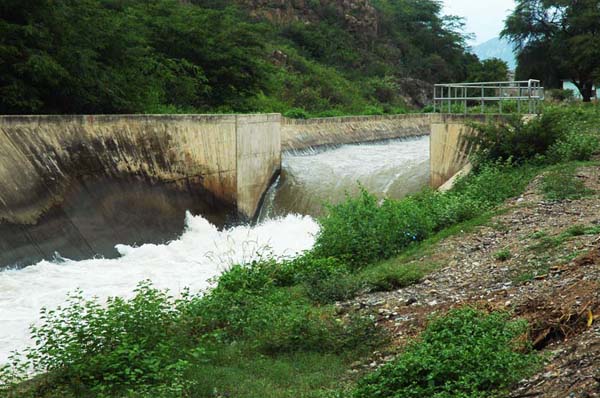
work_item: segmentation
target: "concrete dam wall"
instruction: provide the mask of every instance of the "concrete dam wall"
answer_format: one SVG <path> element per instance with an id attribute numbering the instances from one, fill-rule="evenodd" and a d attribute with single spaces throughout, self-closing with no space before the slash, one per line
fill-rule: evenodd
<path id="1" fill-rule="evenodd" d="M 90 258 L 96 255 L 116 256 L 115 244 L 156 243 L 175 238 L 183 230 L 185 210 L 204 215 L 216 225 L 254 217 L 263 193 L 280 167 L 280 114 L 267 115 L 83 116 L 0 116 L 0 265 L 27 264 L 53 257 L 55 252 L 72 259 Z"/>
<path id="2" fill-rule="evenodd" d="M 432 123 L 440 118 L 438 114 L 407 114 L 403 115 L 367 116 L 358 116 L 323 118 L 302 120 L 282 118 L 281 137 L 282 150 L 300 150 L 313 147 L 356 143 L 425 135 L 430 133 Z"/>
<path id="3" fill-rule="evenodd" d="M 433 114 L 346 117 L 303 120 L 284 119 L 279 114 L 261 115 L 150 115 L 50 116 L 0 116 L 0 267 L 8 265 L 25 265 L 52 258 L 57 253 L 69 259 L 90 258 L 97 255 L 117 257 L 116 244 L 161 243 L 175 238 L 183 232 L 185 210 L 202 215 L 215 225 L 220 226 L 255 218 L 268 187 L 280 170 L 282 151 L 324 146 L 374 141 L 432 134 L 430 142 L 431 183 L 436 188 L 462 168 L 470 150 L 461 138 L 470 131 L 467 122 L 472 116 L 449 117 Z"/>

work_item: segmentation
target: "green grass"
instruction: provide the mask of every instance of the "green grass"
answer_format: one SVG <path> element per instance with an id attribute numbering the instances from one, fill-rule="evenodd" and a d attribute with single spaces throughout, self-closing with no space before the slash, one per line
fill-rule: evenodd
<path id="1" fill-rule="evenodd" d="M 189 377 L 193 378 L 198 382 L 192 391 L 192 396 L 200 398 L 229 397 L 260 398 L 276 398 L 321 397 L 324 391 L 339 389 L 347 380 L 347 370 L 353 357 L 318 353 L 300 353 L 272 356 L 245 355 L 239 348 L 235 347 L 222 347 L 220 352 L 209 363 L 197 365 L 190 373 Z"/>
<path id="2" fill-rule="evenodd" d="M 580 199 L 593 193 L 593 191 L 587 188 L 583 182 L 575 174 L 575 170 L 571 168 L 564 168 L 559 170 L 551 171 L 543 177 L 542 186 L 542 191 L 546 199 L 551 200 Z"/>

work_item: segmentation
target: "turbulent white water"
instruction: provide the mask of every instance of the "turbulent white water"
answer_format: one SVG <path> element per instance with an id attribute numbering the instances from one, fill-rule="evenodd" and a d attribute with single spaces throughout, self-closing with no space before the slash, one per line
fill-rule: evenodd
<path id="1" fill-rule="evenodd" d="M 175 295 L 187 286 L 193 291 L 206 289 L 209 279 L 217 275 L 232 264 L 250 260 L 260 253 L 271 253 L 276 256 L 292 256 L 312 247 L 318 226 L 312 218 L 290 215 L 281 219 L 270 220 L 257 226 L 242 226 L 220 231 L 202 217 L 188 214 L 186 218 L 186 229 L 179 239 L 163 245 L 148 244 L 139 247 L 117 246 L 122 257 L 115 259 L 94 259 L 79 261 L 68 260 L 52 262 L 45 261 L 19 270 L 7 270 L 0 273 L 0 364 L 5 362 L 11 350 L 22 348 L 30 343 L 28 329 L 29 325 L 37 321 L 41 307 L 53 308 L 64 303 L 67 294 L 81 287 L 86 297 L 97 296 L 101 301 L 110 296 L 129 296 L 140 281 L 150 279 L 155 287 L 168 290 Z"/>
<path id="2" fill-rule="evenodd" d="M 116 259 L 103 259 L 46 261 L 21 269 L 0 271 L 0 364 L 5 362 L 11 351 L 20 349 L 29 344 L 29 325 L 38 321 L 40 307 L 54 308 L 64 303 L 68 293 L 81 288 L 86 297 L 97 297 L 102 301 L 111 296 L 130 296 L 138 282 L 150 279 L 156 288 L 169 289 L 174 296 L 184 288 L 199 291 L 207 287 L 209 279 L 219 274 L 231 264 L 249 261 L 260 253 L 270 253 L 276 257 L 292 256 L 312 247 L 319 227 L 311 217 L 294 215 L 290 213 L 318 215 L 324 201 L 335 202 L 342 200 L 345 193 L 357 193 L 359 181 L 365 188 L 381 197 L 399 198 L 426 185 L 429 173 L 428 136 L 415 139 L 358 145 L 349 145 L 327 151 L 285 155 L 283 161 L 283 174 L 278 185 L 269 191 L 261 217 L 262 221 L 258 226 L 241 226 L 221 231 L 200 216 L 187 215 L 185 230 L 179 239 L 163 245 L 148 244 L 139 247 L 117 246 L 121 257 Z"/>
<path id="3" fill-rule="evenodd" d="M 359 190 L 359 183 L 370 192 L 381 198 L 397 199 L 418 191 L 429 182 L 429 135 L 410 139 L 351 145 L 347 145 L 331 150 L 315 152 L 307 151 L 296 154 L 286 153 L 283 158 L 283 171 L 277 185 L 277 189 L 270 190 L 265 199 L 265 205 L 262 210 L 261 219 L 293 213 L 315 216 L 323 214 L 323 202 L 336 203 L 344 199 L 345 193 L 356 194 Z"/>

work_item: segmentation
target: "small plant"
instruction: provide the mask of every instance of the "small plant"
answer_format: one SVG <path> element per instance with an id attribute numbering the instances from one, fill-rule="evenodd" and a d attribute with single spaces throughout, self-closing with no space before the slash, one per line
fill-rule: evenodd
<path id="1" fill-rule="evenodd" d="M 464 308 L 451 311 L 445 316 L 433 319 L 419 339 L 408 346 L 398 358 L 360 381 L 353 395 L 354 398 L 390 398 L 394 397 L 413 398 L 433 397 L 448 398 L 481 398 L 493 396 L 504 396 L 510 386 L 534 372 L 541 360 L 530 350 L 530 346 L 522 337 L 526 332 L 528 324 L 524 321 L 510 321 L 505 313 L 487 313 L 471 308 Z"/>
<path id="2" fill-rule="evenodd" d="M 545 231 L 537 231 L 533 233 L 529 236 L 533 239 L 540 239 L 545 237 L 549 234 Z"/>
<path id="3" fill-rule="evenodd" d="M 286 117 L 296 119 L 306 119 L 310 118 L 308 112 L 301 108 L 292 108 L 283 113 L 283 116 Z"/>
<path id="4" fill-rule="evenodd" d="M 565 232 L 567 235 L 572 236 L 582 236 L 586 234 L 586 232 L 587 228 L 583 225 L 577 224 L 579 225 L 574 225 L 568 228 Z"/>
<path id="5" fill-rule="evenodd" d="M 495 259 L 502 262 L 509 260 L 512 256 L 512 255 L 509 249 L 507 248 L 500 250 L 495 253 L 494 256 Z"/>
<path id="6" fill-rule="evenodd" d="M 369 287 L 374 291 L 389 291 L 413 285 L 418 283 L 429 273 L 438 266 L 434 264 L 396 264 L 390 260 L 376 265 L 364 270 L 359 276 L 364 279 Z"/>

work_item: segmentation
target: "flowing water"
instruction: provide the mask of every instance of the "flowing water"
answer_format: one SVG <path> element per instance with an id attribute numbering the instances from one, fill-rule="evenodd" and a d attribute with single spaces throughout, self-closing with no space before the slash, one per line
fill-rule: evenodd
<path id="1" fill-rule="evenodd" d="M 260 254 L 270 253 L 278 257 L 291 257 L 312 247 L 319 227 L 312 217 L 321 214 L 321 204 L 325 201 L 335 202 L 343 199 L 345 192 L 354 193 L 358 190 L 357 181 L 376 195 L 399 198 L 426 185 L 429 173 L 428 158 L 428 136 L 410 140 L 345 146 L 330 150 L 285 154 L 283 161 L 283 173 L 277 184 L 269 190 L 261 216 L 262 221 L 256 226 L 245 225 L 223 230 L 218 229 L 201 216 L 186 215 L 186 228 L 178 239 L 162 245 L 147 244 L 137 247 L 122 245 L 116 247 L 121 257 L 114 259 L 97 258 L 79 261 L 58 258 L 53 262 L 43 261 L 22 269 L 0 271 L 0 364 L 4 363 L 12 350 L 20 349 L 29 344 L 28 326 L 37 321 L 41 307 L 55 308 L 63 303 L 68 293 L 81 288 L 85 297 L 97 297 L 102 301 L 111 296 L 129 297 L 139 281 L 150 279 L 156 288 L 167 289 L 175 296 L 187 286 L 193 291 L 201 291 L 209 286 L 210 280 L 232 264 L 248 261 Z"/>
<path id="2" fill-rule="evenodd" d="M 353 195 L 359 192 L 359 184 L 378 197 L 400 198 L 418 191 L 429 182 L 429 136 L 424 136 L 407 140 L 397 140 L 375 143 L 345 145 L 336 149 L 321 151 L 310 150 L 297 153 L 288 153 L 283 156 L 282 165 L 282 174 L 276 183 L 267 193 L 259 220 L 263 220 L 292 213 L 315 216 L 323 215 L 323 203 L 336 203 L 344 199 L 346 193 Z"/>

